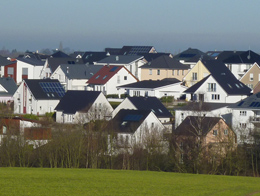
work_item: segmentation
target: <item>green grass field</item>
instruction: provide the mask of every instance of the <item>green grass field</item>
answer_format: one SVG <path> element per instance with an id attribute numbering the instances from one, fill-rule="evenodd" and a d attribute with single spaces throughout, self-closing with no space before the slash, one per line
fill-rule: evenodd
<path id="1" fill-rule="evenodd" d="M 18 196 L 23 195 L 56 195 L 115 195 L 193 195 L 229 195 L 260 195 L 260 178 L 245 177 L 220 176 L 187 174 L 140 171 L 103 170 L 83 169 L 53 169 L 31 168 L 0 168 L 0 195 L 14 195 Z"/>

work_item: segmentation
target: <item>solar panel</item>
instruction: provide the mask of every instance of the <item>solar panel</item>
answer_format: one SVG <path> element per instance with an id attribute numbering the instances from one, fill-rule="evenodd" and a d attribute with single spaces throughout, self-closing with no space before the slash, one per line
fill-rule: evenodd
<path id="1" fill-rule="evenodd" d="M 245 101 L 241 101 L 237 106 L 241 106 L 244 102 Z"/>
<path id="2" fill-rule="evenodd" d="M 47 96 L 50 93 L 57 93 L 59 97 L 63 97 L 65 95 L 65 91 L 61 84 L 58 82 L 41 82 L 39 83 L 42 89 L 46 94 L 47 92 Z"/>
<path id="3" fill-rule="evenodd" d="M 137 121 L 142 120 L 140 119 L 144 116 L 142 115 L 126 115 L 123 120 L 124 121 Z"/>
<path id="4" fill-rule="evenodd" d="M 253 107 L 253 106 L 255 103 L 256 102 L 252 102 L 249 106 L 249 107 Z"/>
<path id="5" fill-rule="evenodd" d="M 114 72 L 118 67 L 114 66 L 116 67 L 111 68 L 110 71 L 110 72 Z"/>

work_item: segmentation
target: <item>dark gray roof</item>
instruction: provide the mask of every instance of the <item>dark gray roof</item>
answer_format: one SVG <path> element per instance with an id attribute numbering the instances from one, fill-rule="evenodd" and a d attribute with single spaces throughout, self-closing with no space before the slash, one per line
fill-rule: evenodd
<path id="1" fill-rule="evenodd" d="M 12 64 L 16 62 L 17 61 L 11 61 L 6 58 L 7 57 L 0 56 L 0 66 L 4 66 Z"/>
<path id="2" fill-rule="evenodd" d="M 30 90 L 35 98 L 35 99 L 40 100 L 59 100 L 65 93 L 65 91 L 58 80 L 44 79 L 26 79 L 24 80 Z M 46 88 L 43 87 L 44 84 L 44 86 L 47 84 Z"/>
<path id="3" fill-rule="evenodd" d="M 142 56 L 136 55 L 113 55 L 109 56 L 97 62 L 98 63 L 104 63 L 113 65 L 114 64 L 128 64 L 132 62 L 142 58 Z"/>
<path id="4" fill-rule="evenodd" d="M 82 57 L 83 62 L 86 64 L 86 63 L 93 64 L 95 62 L 97 62 L 107 57 L 107 53 L 105 52 L 95 52 L 87 51 L 89 52 L 85 52 Z"/>
<path id="5" fill-rule="evenodd" d="M 175 78 L 165 78 L 167 79 L 152 81 L 154 80 L 146 80 L 133 83 L 125 85 L 119 86 L 119 88 L 156 88 L 165 86 L 181 82 L 181 81 Z"/>
<path id="6" fill-rule="evenodd" d="M 148 53 L 155 47 L 151 46 L 124 46 L 121 48 L 105 48 L 105 52 L 109 52 L 112 55 L 134 55 Z"/>
<path id="7" fill-rule="evenodd" d="M 218 109 L 225 107 L 227 107 L 231 105 L 230 103 L 215 103 L 199 102 L 190 102 L 186 105 L 178 108 L 175 108 L 175 110 L 192 111 L 210 111 Z"/>
<path id="8" fill-rule="evenodd" d="M 94 91 L 81 91 L 69 90 L 69 92 L 68 90 L 62 99 L 61 99 L 59 103 L 56 107 L 55 110 L 58 111 L 63 111 L 63 113 L 71 114 L 75 114 L 76 112 L 83 111 L 87 111 L 100 94 L 102 92 Z"/>
<path id="9" fill-rule="evenodd" d="M 67 58 L 70 56 L 65 53 L 61 51 L 58 51 L 56 52 L 51 55 L 51 57 L 56 58 Z"/>
<path id="10" fill-rule="evenodd" d="M 43 66 L 45 62 L 34 58 L 26 57 L 18 57 L 17 60 L 30 64 L 36 66 Z"/>
<path id="11" fill-rule="evenodd" d="M 158 98 L 154 97 L 128 97 L 129 101 L 138 109 L 136 110 L 146 110 L 153 111 L 155 115 L 159 118 L 162 117 L 171 118 L 172 116 L 172 115 L 167 109 L 161 102 Z"/>
<path id="12" fill-rule="evenodd" d="M 200 134 L 202 134 L 202 136 L 206 136 L 209 131 L 222 119 L 218 117 L 208 117 L 202 116 L 204 117 L 196 116 L 189 116 L 184 119 L 184 120 L 174 131 L 173 129 L 173 133 L 179 135 L 188 135 L 196 137 L 197 136 Z"/>
<path id="13" fill-rule="evenodd" d="M 62 58 L 54 58 L 50 57 L 52 58 L 48 58 L 48 63 L 51 70 L 53 73 L 56 70 L 59 65 L 64 64 L 83 64 L 83 63 L 82 59 L 77 59 L 69 57 L 67 59 L 66 57 Z"/>
<path id="14" fill-rule="evenodd" d="M 137 129 L 147 117 L 150 113 L 152 111 L 144 110 L 129 110 L 121 109 L 117 114 L 109 123 L 107 129 L 112 130 L 116 132 L 130 133 L 134 133 Z"/>
<path id="15" fill-rule="evenodd" d="M 211 76 L 209 75 L 207 76 L 193 85 L 184 91 L 184 93 L 194 93 L 207 79 Z"/>
<path id="16" fill-rule="evenodd" d="M 154 60 L 159 57 L 164 55 L 171 56 L 169 55 L 173 56 L 172 55 L 171 53 L 145 53 L 139 54 L 139 53 L 136 55 L 143 55 L 145 60 L 148 62 L 152 62 L 150 61 Z"/>
<path id="17" fill-rule="evenodd" d="M 224 63 L 229 64 L 252 64 L 256 62 L 259 62 L 260 60 L 260 55 L 259 55 L 254 52 L 250 50 L 248 51 L 247 51 L 239 53 L 233 53 L 233 55 L 227 58 L 222 60 Z"/>
<path id="18" fill-rule="evenodd" d="M 62 64 L 60 66 L 62 70 L 65 74 L 67 78 L 72 79 L 89 79 L 95 74 L 103 67 L 102 65 L 84 64 Z"/>
<path id="19" fill-rule="evenodd" d="M 1 85 L 8 91 L 6 92 L 0 92 L 0 96 L 12 96 L 15 92 L 17 90 L 17 86 L 13 78 L 7 77 L 9 78 L 5 78 L 4 77 L 0 78 L 0 85 Z"/>
<path id="20" fill-rule="evenodd" d="M 254 94 L 234 104 L 232 104 L 228 107 L 230 108 L 233 108 L 247 110 L 245 109 L 252 110 L 260 110 L 260 93 L 256 93 L 258 94 Z"/>
<path id="21" fill-rule="evenodd" d="M 205 56 L 206 54 L 203 52 L 197 49 L 191 48 L 186 49 L 188 50 L 183 51 L 180 53 L 174 56 L 175 59 L 178 60 L 182 60 L 187 61 L 192 58 L 196 56 L 200 58 L 201 56 Z"/>
<path id="22" fill-rule="evenodd" d="M 251 91 L 251 89 L 244 84 L 238 80 L 236 78 L 231 72 L 225 65 L 224 63 L 218 60 L 202 60 L 202 62 L 211 74 L 205 78 L 201 81 L 197 83 L 185 91 L 186 92 L 190 93 L 194 92 L 205 82 L 208 77 L 212 76 L 217 82 L 226 92 L 227 94 L 232 95 L 249 95 Z"/>
<path id="23" fill-rule="evenodd" d="M 35 52 L 27 52 L 24 54 L 19 55 L 19 57 L 29 57 L 29 58 L 38 60 L 45 61 L 50 55 L 43 54 Z"/>
<path id="24" fill-rule="evenodd" d="M 143 69 L 149 69 L 153 68 L 160 69 L 176 69 L 185 70 L 189 69 L 189 66 L 181 63 L 177 60 L 168 56 L 169 55 L 162 55 L 164 56 L 159 56 L 159 57 L 146 64 L 140 67 Z"/>

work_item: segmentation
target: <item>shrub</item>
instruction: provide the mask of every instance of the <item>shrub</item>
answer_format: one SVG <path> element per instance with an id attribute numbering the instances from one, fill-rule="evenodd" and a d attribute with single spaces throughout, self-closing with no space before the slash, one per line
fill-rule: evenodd
<path id="1" fill-rule="evenodd" d="M 106 98 L 119 98 L 117 94 L 108 94 L 110 95 L 106 95 Z"/>

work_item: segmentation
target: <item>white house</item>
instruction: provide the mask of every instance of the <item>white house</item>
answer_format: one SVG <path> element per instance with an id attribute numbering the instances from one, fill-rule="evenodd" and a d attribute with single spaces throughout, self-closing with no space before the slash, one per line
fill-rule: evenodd
<path id="1" fill-rule="evenodd" d="M 153 146 L 156 147 L 161 148 L 165 150 L 166 145 L 167 146 L 163 140 L 163 136 L 165 132 L 165 128 L 163 125 L 152 111 L 144 110 L 129 110 L 121 109 L 114 118 L 110 121 L 106 130 L 116 134 L 117 139 L 116 141 L 118 146 L 123 149 L 123 151 L 129 149 L 131 154 L 133 147 L 136 145 L 143 148 L 149 148 L 149 145 L 151 145 L 150 141 L 157 142 L 157 146 Z"/>
<path id="2" fill-rule="evenodd" d="M 87 83 L 88 85 L 87 89 L 88 88 L 92 88 L 92 90 L 96 91 L 100 91 L 104 93 L 105 95 L 116 94 L 120 96 L 120 95 L 125 93 L 123 89 L 119 89 L 116 87 L 123 85 L 125 85 L 131 83 L 137 82 L 138 80 L 130 71 L 123 66 L 112 66 L 108 65 L 110 66 L 104 66 L 89 79 Z"/>
<path id="3" fill-rule="evenodd" d="M 166 96 L 172 96 L 176 99 L 180 98 L 183 94 L 183 93 L 187 88 L 186 86 L 182 85 L 182 82 L 177 79 L 173 78 L 167 78 L 165 79 L 156 81 L 152 80 L 148 80 L 142 81 L 137 82 L 117 87 L 120 89 L 124 89 L 125 93 L 129 96 L 136 96 L 151 97 L 155 97 L 160 98 Z"/>
<path id="4" fill-rule="evenodd" d="M 17 86 L 13 78 L 8 78 L 10 77 L 6 78 L 2 77 L 1 79 L 0 77 L 0 102 L 3 102 L 8 103 L 13 101 L 13 96 L 16 90 L 17 90 Z"/>
<path id="5" fill-rule="evenodd" d="M 58 80 L 44 79 L 34 80 L 24 79 L 14 94 L 14 113 L 19 114 L 28 114 L 43 115 L 48 112 L 54 112 L 54 109 L 59 102 L 60 99 L 64 96 L 65 92 L 64 88 L 61 85 Z"/>
<path id="6" fill-rule="evenodd" d="M 199 116 L 219 117 L 223 118 L 227 124 L 231 125 L 232 115 L 232 111 L 228 106 L 232 105 L 228 103 L 216 103 L 196 102 L 191 102 L 184 106 L 180 107 L 175 109 L 175 128 L 179 126 L 186 117 L 191 116 L 196 116 L 201 117 Z"/>
<path id="7" fill-rule="evenodd" d="M 110 104 L 102 92 L 94 91 L 80 91 L 68 90 L 55 109 L 56 113 L 56 122 L 61 123 L 80 123 L 82 124 L 87 123 L 92 120 L 107 119 L 111 114 L 113 110 L 112 106 Z"/>
<path id="8" fill-rule="evenodd" d="M 113 65 L 120 66 L 125 66 L 134 76 L 140 80 L 141 80 L 141 69 L 139 69 L 140 67 L 146 63 L 143 56 L 135 55 L 111 55 L 95 63 L 97 65 L 104 65 L 102 66 L 108 65 L 115 66 Z"/>
<path id="9" fill-rule="evenodd" d="M 237 135 L 237 139 L 239 144 L 246 143 L 254 143 L 254 134 L 257 134 L 256 135 L 260 133 L 260 93 L 256 93 L 258 94 L 254 94 L 247 98 L 232 105 L 228 108 L 232 109 L 232 127 L 234 131 L 235 131 Z"/>
<path id="10" fill-rule="evenodd" d="M 57 69 L 52 73 L 51 78 L 52 79 L 58 79 L 66 91 L 69 90 L 88 90 L 86 82 L 98 71 L 103 67 L 102 65 L 80 64 L 61 64 L 63 65 L 59 65 Z"/>
<path id="11" fill-rule="evenodd" d="M 154 97 L 128 97 L 122 101 L 115 109 L 112 114 L 113 118 L 121 109 L 141 110 L 145 110 L 152 111 L 160 121 L 164 124 L 166 123 L 167 124 L 171 121 L 172 115 L 168 110 L 161 102 L 158 98 Z"/>
<path id="12" fill-rule="evenodd" d="M 16 80 L 16 83 L 19 84 L 21 83 L 23 79 L 40 79 L 40 74 L 42 69 L 44 65 L 44 63 L 43 61 L 32 58 L 26 57 L 27 56 L 23 57 L 18 57 L 17 60 Z"/>
<path id="13" fill-rule="evenodd" d="M 207 61 L 203 61 L 203 64 L 206 65 L 207 69 L 210 70 L 210 75 L 204 78 L 192 86 L 185 91 L 184 92 L 191 95 L 191 99 L 194 101 L 201 101 L 215 103 L 234 103 L 245 98 L 250 95 L 251 89 L 241 82 L 235 78 L 235 77 L 226 66 L 222 63 L 216 60 L 209 60 Z"/>

